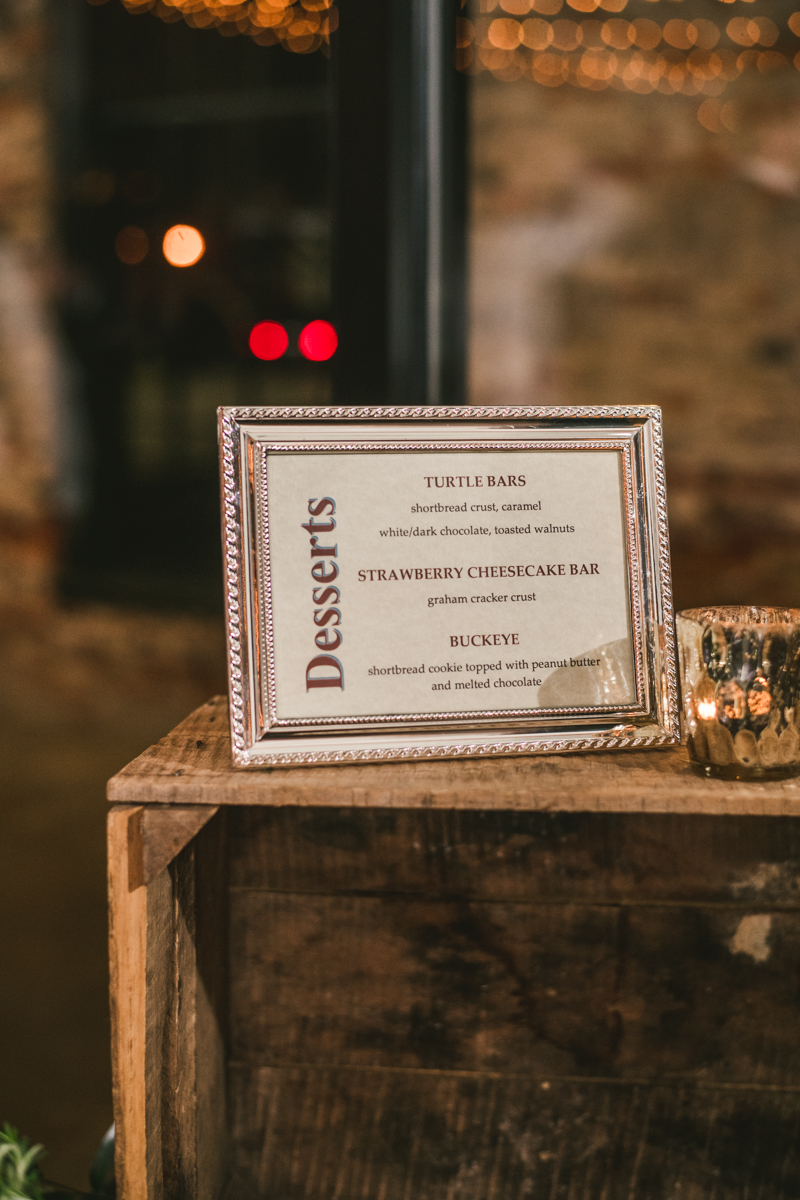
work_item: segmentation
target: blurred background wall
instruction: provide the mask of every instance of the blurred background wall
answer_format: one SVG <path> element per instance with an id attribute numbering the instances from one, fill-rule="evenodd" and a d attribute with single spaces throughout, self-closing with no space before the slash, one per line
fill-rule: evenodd
<path id="1" fill-rule="evenodd" d="M 421 355 L 414 320 L 398 321 L 395 297 L 415 308 L 409 261 L 419 251 L 404 187 L 413 158 L 396 99 L 416 78 L 394 0 L 341 0 L 341 16 L 328 0 L 5 0 L 0 9 L 0 771 L 4 866 L 0 876 L 0 1115 L 50 1147 L 49 1175 L 84 1187 L 93 1150 L 110 1120 L 103 838 L 106 778 L 225 684 L 214 416 L 216 405 L 412 401 L 413 368 L 396 368 L 399 342 Z M 465 129 L 455 99 L 443 133 L 450 153 L 443 225 L 457 250 L 469 210 L 467 390 L 450 368 L 440 398 L 455 403 L 660 404 L 664 415 L 677 607 L 718 602 L 797 604 L 800 596 L 800 408 L 800 17 L 785 0 L 441 0 L 453 24 L 445 59 L 470 118 Z M 161 239 L 177 223 L 200 231 L 206 251 L 190 268 L 169 264 Z M 341 349 L 304 356 L 299 334 L 316 320 L 339 328 Z M 464 274 L 452 261 L 447 308 L 456 325 Z"/>
<path id="2" fill-rule="evenodd" d="M 600 6 L 580 0 L 480 0 L 460 27 L 462 66 L 471 74 L 472 176 L 470 395 L 473 402 L 656 403 L 663 410 L 676 604 L 678 608 L 704 603 L 797 603 L 800 595 L 800 463 L 798 389 L 800 374 L 800 23 L 794 0 L 603 0 Z"/>

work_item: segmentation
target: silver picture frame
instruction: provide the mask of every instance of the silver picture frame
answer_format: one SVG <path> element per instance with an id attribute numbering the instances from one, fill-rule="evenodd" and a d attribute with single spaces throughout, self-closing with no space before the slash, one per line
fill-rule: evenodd
<path id="1" fill-rule="evenodd" d="M 329 407 L 219 408 L 222 523 L 232 758 L 236 768 L 260 768 L 637 749 L 678 745 L 680 734 L 661 418 L 658 407 Z M 270 455 L 395 453 L 403 451 L 493 453 L 508 450 L 612 450 L 619 455 L 620 502 L 623 519 L 633 687 L 627 703 L 594 704 L 583 707 L 477 707 L 467 712 L 439 707 L 427 713 L 340 713 L 334 716 L 281 717 L 276 698 L 275 645 L 281 635 L 274 612 L 267 470 Z"/>

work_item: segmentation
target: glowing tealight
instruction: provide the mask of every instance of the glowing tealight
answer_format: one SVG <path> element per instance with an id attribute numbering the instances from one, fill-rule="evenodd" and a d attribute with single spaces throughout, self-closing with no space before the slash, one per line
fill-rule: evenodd
<path id="1" fill-rule="evenodd" d="M 168 230 L 164 236 L 162 247 L 165 259 L 172 265 L 178 267 L 188 267 L 194 265 L 203 255 L 205 251 L 205 242 L 199 230 L 191 226 L 185 225 L 175 225 Z"/>
<path id="2" fill-rule="evenodd" d="M 304 357 L 312 361 L 326 361 L 332 357 L 338 346 L 338 337 L 332 324 L 324 320 L 315 320 L 304 327 L 299 338 L 299 348 Z"/>
<path id="3" fill-rule="evenodd" d="M 283 356 L 289 344 L 288 333 L 280 323 L 272 321 L 262 321 L 254 326 L 249 336 L 249 347 L 254 356 L 265 361 L 273 361 Z"/>
<path id="4" fill-rule="evenodd" d="M 697 706 L 698 716 L 703 720 L 713 720 L 716 716 L 716 702 L 713 700 L 700 701 Z"/>

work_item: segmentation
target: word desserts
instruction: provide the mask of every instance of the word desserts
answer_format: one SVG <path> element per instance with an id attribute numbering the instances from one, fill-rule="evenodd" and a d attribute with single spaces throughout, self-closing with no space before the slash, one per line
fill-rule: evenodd
<path id="1" fill-rule="evenodd" d="M 339 576 L 338 555 L 338 545 L 319 546 L 319 534 L 329 534 L 337 527 L 333 514 L 336 510 L 335 500 L 327 496 L 319 500 L 315 498 L 308 501 L 309 521 L 300 526 L 310 534 L 311 560 L 330 560 L 312 562 L 311 575 L 316 582 L 327 586 L 311 588 L 313 603 L 320 606 L 314 610 L 313 621 L 320 631 L 315 634 L 314 642 L 319 649 L 329 651 L 337 649 L 342 643 L 340 607 L 322 608 L 333 600 L 337 606 L 341 600 L 338 586 L 328 586 Z M 306 690 L 334 687 L 344 690 L 344 673 L 341 661 L 330 652 L 313 656 L 306 668 Z M 328 521 L 314 521 L 315 517 L 324 516 L 328 512 Z M 319 670 L 324 674 L 311 674 Z"/>

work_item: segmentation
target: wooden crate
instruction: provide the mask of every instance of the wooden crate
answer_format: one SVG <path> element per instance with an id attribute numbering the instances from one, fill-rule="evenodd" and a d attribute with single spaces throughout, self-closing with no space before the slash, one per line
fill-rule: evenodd
<path id="1" fill-rule="evenodd" d="M 800 1194 L 800 782 L 754 785 L 702 781 L 691 774 L 682 751 L 238 772 L 230 770 L 225 702 L 218 697 L 110 781 L 109 838 L 113 1044 L 119 1194 L 123 1200 L 302 1200 L 795 1200 Z"/>

